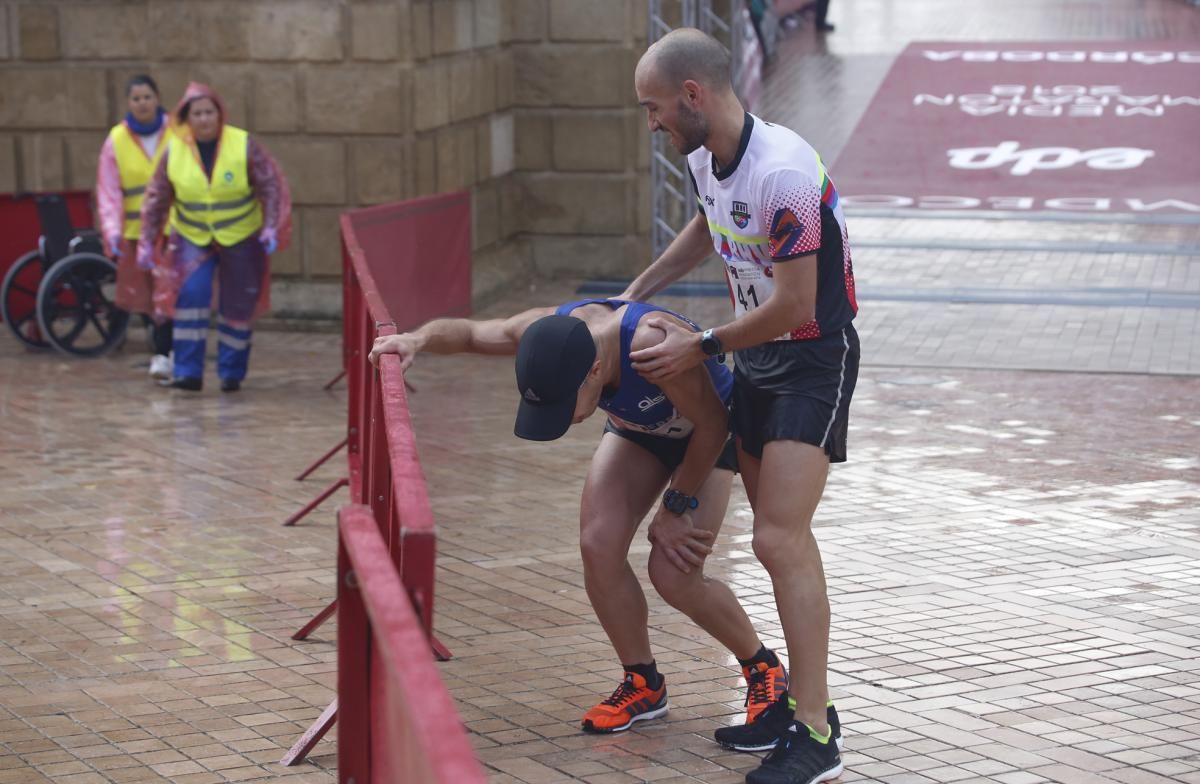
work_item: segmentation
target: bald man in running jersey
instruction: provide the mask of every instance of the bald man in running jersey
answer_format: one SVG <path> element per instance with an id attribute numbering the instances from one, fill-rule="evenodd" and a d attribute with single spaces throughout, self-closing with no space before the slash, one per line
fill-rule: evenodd
<path id="1" fill-rule="evenodd" d="M 635 90 L 652 132 L 664 132 L 686 157 L 700 210 L 658 259 L 629 286 L 622 299 L 641 300 L 650 297 L 716 251 L 724 263 L 736 319 L 700 334 L 651 319 L 667 336 L 632 356 L 635 369 L 653 383 L 666 384 L 723 351 L 735 352 L 735 379 L 731 419 L 743 481 L 754 512 L 754 551 L 771 577 L 791 668 L 790 692 L 749 724 L 717 730 L 717 741 L 737 750 L 773 748 L 761 766 L 746 777 L 749 784 L 814 784 L 839 777 L 843 767 L 830 716 L 827 677 L 830 612 L 822 563 L 811 521 L 824 490 L 830 463 L 845 461 L 848 411 L 858 373 L 859 343 L 852 321 L 857 310 L 848 236 L 836 189 L 815 150 L 797 134 L 747 113 L 731 87 L 729 54 L 716 40 L 698 30 L 679 28 L 650 46 L 635 68 Z"/>
<path id="2" fill-rule="evenodd" d="M 609 416 L 581 495 L 580 538 L 586 588 L 593 607 L 623 667 L 625 675 L 613 694 L 585 713 L 581 728 L 591 732 L 617 732 L 667 713 L 666 681 L 657 669 L 649 640 L 647 600 L 627 558 L 632 539 L 645 514 L 658 505 L 647 533 L 652 545 L 647 572 L 658 593 L 737 656 L 747 682 L 747 722 L 787 693 L 787 673 L 775 654 L 763 646 L 743 608 L 726 585 L 703 574 L 703 565 L 723 521 L 736 464 L 728 438 L 727 402 L 733 382 L 729 370 L 713 357 L 655 386 L 631 370 L 629 354 L 662 340 L 663 329 L 647 325 L 650 316 L 694 333 L 699 328 L 686 318 L 658 306 L 614 300 L 585 300 L 551 308 L 531 309 L 511 317 L 497 320 L 438 319 L 410 333 L 377 338 L 369 357 L 376 364 L 383 353 L 398 353 L 405 371 L 418 353 L 514 355 L 520 400 L 514 434 L 539 442 L 556 439 L 600 408 Z"/>

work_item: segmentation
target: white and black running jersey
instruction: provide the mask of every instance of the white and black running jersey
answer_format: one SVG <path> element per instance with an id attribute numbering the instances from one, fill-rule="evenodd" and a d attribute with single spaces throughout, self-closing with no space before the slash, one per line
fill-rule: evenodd
<path id="1" fill-rule="evenodd" d="M 834 334 L 849 325 L 857 311 L 851 255 L 845 220 L 834 185 L 815 150 L 795 132 L 747 113 L 737 155 L 724 169 L 717 171 L 712 153 L 702 146 L 687 157 L 700 208 L 707 222 L 716 251 L 723 259 L 736 317 L 743 316 L 767 300 L 774 289 L 773 265 L 815 253 L 818 258 L 818 282 L 815 320 L 800 324 L 775 340 L 806 340 Z"/>

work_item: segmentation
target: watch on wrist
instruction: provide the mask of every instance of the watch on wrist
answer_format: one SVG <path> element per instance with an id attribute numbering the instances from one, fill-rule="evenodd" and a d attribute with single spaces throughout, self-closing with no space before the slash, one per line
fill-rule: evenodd
<path id="1" fill-rule="evenodd" d="M 713 329 L 707 329 L 702 333 L 701 340 L 701 348 L 704 354 L 711 357 L 722 353 L 722 346 L 720 341 L 715 335 Z"/>
<path id="2" fill-rule="evenodd" d="M 668 489 L 663 496 L 663 504 L 666 509 L 673 514 L 680 515 L 697 508 L 699 504 L 698 499 L 675 489 Z"/>

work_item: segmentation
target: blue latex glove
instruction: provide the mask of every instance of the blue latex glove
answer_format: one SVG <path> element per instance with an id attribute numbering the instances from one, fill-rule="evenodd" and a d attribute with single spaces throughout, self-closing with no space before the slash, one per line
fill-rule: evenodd
<path id="1" fill-rule="evenodd" d="M 119 235 L 114 235 L 108 239 L 109 249 L 109 253 L 112 258 L 119 258 L 123 255 L 120 249 L 120 241 L 121 239 Z"/>
<path id="2" fill-rule="evenodd" d="M 259 239 L 263 246 L 266 254 L 269 256 L 275 253 L 278 247 L 278 243 L 275 230 L 271 228 L 265 228 L 260 232 Z"/>
<path id="3" fill-rule="evenodd" d="M 145 271 L 149 271 L 153 270 L 155 266 L 154 259 L 153 248 L 149 247 L 144 248 L 139 245 L 136 261 L 138 267 Z"/>

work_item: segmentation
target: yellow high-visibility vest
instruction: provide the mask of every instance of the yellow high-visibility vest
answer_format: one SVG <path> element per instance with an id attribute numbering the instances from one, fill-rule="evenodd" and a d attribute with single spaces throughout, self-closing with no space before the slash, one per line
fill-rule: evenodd
<path id="1" fill-rule="evenodd" d="M 196 146 L 175 137 L 171 138 L 167 170 L 174 192 L 174 214 L 171 220 L 172 227 L 196 246 L 205 247 L 215 240 L 220 246 L 229 247 L 257 232 L 264 223 L 261 205 L 249 181 L 248 164 L 248 134 L 245 130 L 226 124 L 218 143 L 211 181 L 206 175 Z"/>
<path id="2" fill-rule="evenodd" d="M 109 134 L 118 168 L 123 200 L 123 237 L 135 241 L 140 237 L 140 214 L 146 188 L 166 148 L 170 132 L 165 123 L 153 157 L 148 156 L 138 139 L 124 122 L 113 127 Z M 164 225 L 164 234 L 168 228 Z"/>

